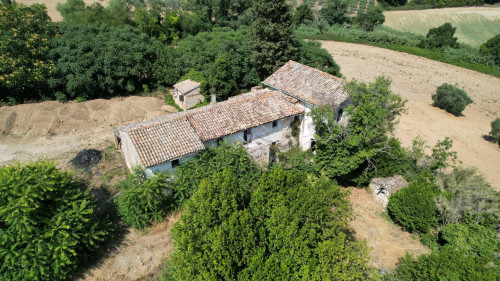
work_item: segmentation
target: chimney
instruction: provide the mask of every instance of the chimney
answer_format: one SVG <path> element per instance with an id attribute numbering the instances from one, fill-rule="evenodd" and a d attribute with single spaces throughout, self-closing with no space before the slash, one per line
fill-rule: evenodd
<path id="1" fill-rule="evenodd" d="M 216 95 L 214 94 L 209 95 L 211 96 L 211 104 L 215 104 L 216 102 Z"/>
<path id="2" fill-rule="evenodd" d="M 251 88 L 251 92 L 254 93 L 263 89 L 263 87 L 259 85 L 260 86 L 255 86 Z"/>

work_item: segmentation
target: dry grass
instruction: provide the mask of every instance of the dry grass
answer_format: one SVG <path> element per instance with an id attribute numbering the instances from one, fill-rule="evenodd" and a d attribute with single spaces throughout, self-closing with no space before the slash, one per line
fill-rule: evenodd
<path id="1" fill-rule="evenodd" d="M 412 238 L 411 234 L 405 232 L 395 225 L 383 218 L 382 214 L 385 209 L 379 201 L 375 200 L 374 196 L 363 189 L 351 188 L 351 193 L 350 197 L 355 215 L 355 220 L 350 223 L 350 226 L 356 239 L 366 239 L 368 245 L 371 249 L 370 253 L 372 265 L 378 268 L 384 267 L 391 268 L 395 266 L 399 258 L 403 256 L 408 252 L 414 255 L 420 255 L 431 251 L 416 239 Z"/>
<path id="2" fill-rule="evenodd" d="M 118 239 L 117 245 L 110 245 L 103 257 L 80 277 L 75 280 L 152 280 L 157 276 L 164 261 L 172 253 L 173 247 L 170 230 L 174 224 L 180 217 L 180 213 L 175 213 L 167 217 L 165 221 L 154 225 L 144 231 L 140 231 L 132 229 L 127 229 L 124 235 Z"/>
<path id="3" fill-rule="evenodd" d="M 48 14 L 52 19 L 54 21 L 61 21 L 62 17 L 58 11 L 57 11 L 56 7 L 58 3 L 64 3 L 67 1 L 65 0 L 16 0 L 17 3 L 21 3 L 26 5 L 30 5 L 34 3 L 46 4 Z M 84 0 L 84 1 L 86 5 L 90 5 L 94 3 L 99 3 L 104 6 L 106 6 L 109 4 L 109 0 Z"/>

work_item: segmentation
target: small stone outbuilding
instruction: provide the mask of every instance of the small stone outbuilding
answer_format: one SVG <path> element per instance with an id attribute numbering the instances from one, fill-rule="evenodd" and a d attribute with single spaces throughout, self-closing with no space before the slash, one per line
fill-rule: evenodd
<path id="1" fill-rule="evenodd" d="M 380 178 L 375 178 L 371 181 L 369 185 L 372 192 L 377 200 L 382 202 L 384 206 L 387 206 L 390 195 L 407 186 L 408 186 L 408 182 L 400 175 L 396 175 L 392 177 Z"/>
<path id="2" fill-rule="evenodd" d="M 204 96 L 200 94 L 200 83 L 188 79 L 174 85 L 174 88 L 171 93 L 177 105 L 185 111 L 194 106 L 199 102 L 204 101 Z"/>

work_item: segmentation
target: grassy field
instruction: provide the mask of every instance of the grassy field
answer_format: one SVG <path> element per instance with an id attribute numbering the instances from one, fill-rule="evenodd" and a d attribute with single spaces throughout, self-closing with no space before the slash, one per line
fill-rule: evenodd
<path id="1" fill-rule="evenodd" d="M 458 37 L 459 42 L 474 46 L 478 46 L 494 36 L 500 33 L 500 7 L 489 8 L 483 7 L 469 7 L 467 8 L 451 8 L 423 10 L 401 11 L 390 11 L 385 13 L 386 20 L 385 25 L 398 30 L 413 32 L 419 34 L 426 35 L 429 29 L 439 26 L 449 21 L 457 30 L 455 36 Z"/>

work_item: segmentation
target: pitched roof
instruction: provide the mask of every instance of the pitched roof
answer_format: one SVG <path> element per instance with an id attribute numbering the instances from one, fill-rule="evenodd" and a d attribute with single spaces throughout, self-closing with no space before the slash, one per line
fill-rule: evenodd
<path id="1" fill-rule="evenodd" d="M 119 135 L 119 132 L 124 132 L 129 134 L 144 166 L 149 167 L 196 153 L 204 149 L 203 142 L 238 132 L 286 117 L 299 114 L 304 112 L 303 107 L 299 105 L 297 100 L 277 91 L 263 90 L 239 95 L 226 101 L 195 109 L 177 113 L 124 126 L 114 130 L 115 135 Z"/>
<path id="2" fill-rule="evenodd" d="M 293 103 L 293 100 L 289 100 L 287 96 L 279 92 L 273 92 L 265 90 L 255 93 L 249 93 L 241 95 L 236 98 L 217 104 L 202 111 L 194 112 L 188 115 L 188 120 L 203 142 L 225 136 L 283 118 L 289 116 L 300 114 L 305 110 Z"/>
<path id="3" fill-rule="evenodd" d="M 174 88 L 178 90 L 180 92 L 184 94 L 200 87 L 200 83 L 188 79 L 174 85 Z"/>
<path id="4" fill-rule="evenodd" d="M 165 120 L 165 121 L 150 125 L 136 128 L 129 131 L 130 137 L 138 153 L 140 159 L 144 166 L 149 167 L 186 156 L 200 151 L 206 149 L 185 117 L 174 118 Z"/>
<path id="5" fill-rule="evenodd" d="M 328 105 L 336 107 L 348 99 L 349 95 L 343 88 L 345 83 L 343 79 L 334 76 L 311 67 L 290 60 L 289 62 L 284 65 L 270 76 L 262 82 L 269 86 L 313 105 L 319 106 Z"/>

